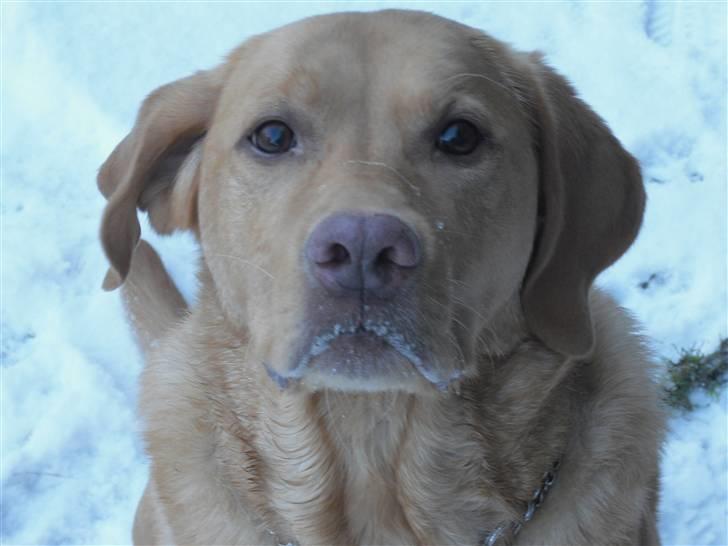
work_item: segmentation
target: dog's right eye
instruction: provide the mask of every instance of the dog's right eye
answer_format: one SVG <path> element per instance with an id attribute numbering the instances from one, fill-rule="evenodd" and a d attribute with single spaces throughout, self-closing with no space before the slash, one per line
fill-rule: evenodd
<path id="1" fill-rule="evenodd" d="M 274 120 L 265 122 L 258 126 L 249 137 L 251 144 L 260 151 L 266 154 L 280 154 L 288 151 L 296 145 L 295 135 L 291 129 L 286 124 L 281 121 Z"/>

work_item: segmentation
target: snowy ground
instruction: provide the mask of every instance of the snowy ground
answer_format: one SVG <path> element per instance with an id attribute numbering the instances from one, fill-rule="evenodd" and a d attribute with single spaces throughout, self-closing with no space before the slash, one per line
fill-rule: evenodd
<path id="1" fill-rule="evenodd" d="M 96 237 L 103 201 L 95 187 L 95 171 L 131 125 L 138 103 L 154 87 L 215 63 L 243 38 L 310 14 L 343 9 L 369 10 L 397 4 L 299 3 L 291 4 L 60 3 L 2 4 L 2 306 L 1 539 L 5 544 L 55 543 L 118 544 L 129 542 L 131 520 L 147 474 L 134 420 L 135 380 L 142 364 L 125 324 L 117 293 L 106 294 L 99 289 L 106 266 Z M 552 64 L 568 77 L 643 164 L 649 197 L 645 226 L 635 247 L 599 280 L 642 319 L 659 355 L 674 356 L 678 347 L 698 346 L 711 351 L 726 332 L 726 3 L 687 2 L 494 4 L 437 3 L 405 5 L 433 11 L 483 29 L 523 49 L 542 49 Z M 688 416 L 673 418 L 664 460 L 661 530 L 665 544 L 727 544 L 728 490 L 725 395 L 718 402 L 704 398 L 703 408 Z M 150 236 L 188 295 L 193 295 L 194 244 L 188 236 L 162 240 Z"/>

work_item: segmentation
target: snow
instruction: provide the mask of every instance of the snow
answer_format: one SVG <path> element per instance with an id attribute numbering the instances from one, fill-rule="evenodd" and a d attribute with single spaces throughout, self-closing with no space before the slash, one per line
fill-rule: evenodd
<path id="1" fill-rule="evenodd" d="M 394 3 L 71 3 L 2 3 L 2 132 L 1 259 L 2 394 L 0 427 L 2 503 L 0 540 L 8 544 L 128 544 L 135 506 L 144 485 L 147 470 L 135 419 L 136 378 L 142 364 L 124 318 L 118 295 L 99 290 L 107 266 L 96 237 L 103 201 L 95 186 L 95 171 L 130 126 L 141 99 L 157 86 L 219 62 L 225 53 L 248 36 L 312 14 L 345 9 L 369 10 L 398 6 Z M 551 64 L 568 77 L 642 164 L 649 197 L 645 225 L 635 246 L 598 280 L 642 320 L 659 356 L 674 356 L 680 347 L 716 348 L 720 336 L 728 335 L 726 251 L 726 2 L 648 2 L 620 3 L 407 3 L 406 8 L 430 10 L 482 29 L 522 49 L 541 49 Z M 728 544 L 727 397 L 725 390 L 717 401 L 705 397 L 695 413 L 674 416 L 664 454 L 660 528 L 665 544 Z M 188 298 L 194 295 L 195 244 L 190 236 L 156 237 L 145 229 Z"/>

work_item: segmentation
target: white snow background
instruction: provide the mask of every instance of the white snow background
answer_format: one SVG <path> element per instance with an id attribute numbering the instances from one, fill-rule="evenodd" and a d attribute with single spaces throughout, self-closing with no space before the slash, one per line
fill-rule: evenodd
<path id="1" fill-rule="evenodd" d="M 226 52 L 248 36 L 315 13 L 400 7 L 426 9 L 484 30 L 522 49 L 542 49 L 553 66 L 566 75 L 642 164 L 649 197 L 644 227 L 637 242 L 621 261 L 598 279 L 642 320 L 659 356 L 676 356 L 678 348 L 695 346 L 711 352 L 728 332 L 726 312 L 726 2 L 615 3 L 289 3 L 2 3 L 2 196 L 2 298 L 1 541 L 6 544 L 128 544 L 134 510 L 145 483 L 147 469 L 135 418 L 136 379 L 142 364 L 125 320 L 118 293 L 105 293 L 99 288 L 107 266 L 96 237 L 104 201 L 95 187 L 96 169 L 130 128 L 141 100 L 157 86 L 218 63 Z M 665 544 L 727 544 L 728 492 L 725 390 L 718 401 L 703 397 L 696 413 L 674 415 L 663 461 L 660 529 Z M 162 239 L 146 232 L 188 297 L 194 298 L 195 243 L 188 235 Z"/>

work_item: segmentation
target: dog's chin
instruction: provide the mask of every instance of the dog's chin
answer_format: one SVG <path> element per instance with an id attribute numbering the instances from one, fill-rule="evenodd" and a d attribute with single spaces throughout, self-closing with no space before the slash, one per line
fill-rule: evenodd
<path id="1" fill-rule="evenodd" d="M 400 391 L 416 393 L 433 393 L 445 390 L 459 377 L 442 378 L 429 367 L 427 363 L 397 336 L 382 336 L 369 331 L 338 332 L 329 338 L 320 336 L 312 344 L 307 354 L 288 372 L 280 373 L 265 365 L 270 377 L 282 388 L 299 388 L 312 391 L 323 390 L 333 390 L 353 392 L 371 392 Z"/>

